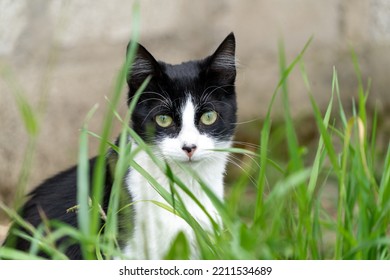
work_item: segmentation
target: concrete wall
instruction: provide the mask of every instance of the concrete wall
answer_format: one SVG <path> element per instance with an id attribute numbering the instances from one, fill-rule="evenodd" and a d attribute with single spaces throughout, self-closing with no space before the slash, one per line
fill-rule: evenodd
<path id="1" fill-rule="evenodd" d="M 216 0 L 210 1 L 170 0 L 142 0 L 141 5 L 141 42 L 159 59 L 173 63 L 206 56 L 211 53 L 230 31 L 235 31 L 237 42 L 237 54 L 240 64 L 237 83 L 238 87 L 240 122 L 263 118 L 278 80 L 278 39 L 283 38 L 286 49 L 288 61 L 292 61 L 312 35 L 314 39 L 305 56 L 305 62 L 315 97 L 321 106 L 326 105 L 330 97 L 333 66 L 338 70 L 342 97 L 346 104 L 351 104 L 351 97 L 356 96 L 357 82 L 350 57 L 350 48 L 355 49 L 359 58 L 364 79 L 373 78 L 369 103 L 370 109 L 377 104 L 382 115 L 390 109 L 389 77 L 390 67 L 390 0 L 264 0 L 260 1 Z M 28 185 L 32 187 L 46 177 L 74 163 L 77 156 L 78 132 L 87 113 L 97 102 L 100 106 L 90 125 L 91 130 L 98 132 L 106 103 L 104 96 L 109 95 L 118 70 L 123 60 L 126 46 L 132 30 L 132 9 L 134 1 L 116 0 L 111 1 L 43 0 L 0 0 L 0 198 L 10 201 L 19 175 L 27 142 L 27 136 L 14 97 L 15 90 L 20 89 L 34 108 L 42 107 L 40 131 L 32 171 Z M 296 118 L 305 118 L 311 111 L 307 93 L 298 70 L 292 73 L 289 85 L 291 97 L 291 111 Z M 382 127 L 385 143 L 389 138 L 389 121 L 384 121 Z M 274 107 L 274 115 L 276 119 L 281 115 L 279 103 Z M 96 148 L 96 141 L 92 141 L 92 148 Z"/>

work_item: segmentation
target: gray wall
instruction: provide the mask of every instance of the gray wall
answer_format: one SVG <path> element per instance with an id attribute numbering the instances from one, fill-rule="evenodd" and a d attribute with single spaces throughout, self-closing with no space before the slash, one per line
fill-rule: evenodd
<path id="1" fill-rule="evenodd" d="M 288 60 L 292 61 L 313 34 L 314 39 L 305 56 L 305 63 L 316 99 L 321 106 L 326 105 L 330 97 L 333 66 L 338 70 L 342 97 L 348 107 L 351 103 L 351 98 L 357 95 L 357 82 L 350 57 L 350 48 L 355 49 L 359 58 L 364 79 L 373 78 L 369 103 L 371 109 L 377 104 L 383 117 L 390 108 L 389 78 L 390 66 L 390 0 L 272 0 L 253 1 L 223 0 L 205 1 L 173 0 L 169 1 L 143 0 L 141 4 L 141 42 L 159 59 L 173 63 L 206 56 L 215 49 L 222 39 L 231 31 L 235 31 L 237 42 L 237 54 L 240 65 L 237 83 L 239 99 L 239 117 L 242 122 L 263 117 L 278 79 L 278 40 L 283 37 Z M 33 106 L 45 108 L 41 116 L 41 124 L 34 164 L 29 182 L 31 187 L 48 176 L 74 163 L 77 157 L 78 133 L 86 114 L 98 102 L 100 106 L 90 125 L 91 130 L 98 132 L 106 103 L 104 96 L 109 95 L 118 70 L 123 60 L 125 48 L 131 33 L 131 19 L 133 1 L 117 0 L 109 1 L 45 0 L 0 0 L 0 65 L 1 69 L 0 90 L 0 199 L 10 200 L 19 175 L 28 137 L 23 127 L 13 94 L 15 87 L 22 87 L 26 98 Z M 308 96 L 300 74 L 297 70 L 292 73 L 289 85 L 291 97 L 291 112 L 297 118 L 305 118 L 311 111 Z M 384 142 L 388 141 L 390 126 L 388 118 L 381 125 Z M 281 112 L 280 105 L 274 107 L 274 118 L 279 119 Z M 92 155 L 97 141 L 92 141 Z"/>

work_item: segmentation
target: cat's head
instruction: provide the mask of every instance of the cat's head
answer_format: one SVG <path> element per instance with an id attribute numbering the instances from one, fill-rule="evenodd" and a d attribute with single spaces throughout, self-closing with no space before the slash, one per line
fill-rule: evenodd
<path id="1" fill-rule="evenodd" d="M 191 61 L 176 65 L 172 65 L 157 60 L 140 44 L 128 78 L 130 103 L 134 94 L 147 77 L 151 75 L 151 80 L 137 102 L 132 118 L 132 127 L 146 142 L 157 148 L 158 152 L 164 159 L 185 162 L 201 162 L 205 160 L 214 160 L 219 157 L 213 149 L 221 149 L 229 147 L 235 130 L 237 109 L 235 87 L 236 70 L 235 59 L 235 38 L 233 33 L 230 33 L 213 54 L 201 60 Z"/>

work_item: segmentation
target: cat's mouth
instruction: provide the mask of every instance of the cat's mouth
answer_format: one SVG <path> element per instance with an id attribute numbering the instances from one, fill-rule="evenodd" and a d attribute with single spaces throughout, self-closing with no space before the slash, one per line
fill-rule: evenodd
<path id="1" fill-rule="evenodd" d="M 192 158 L 182 159 L 174 159 L 174 161 L 175 161 L 182 164 L 194 164 L 198 163 L 203 160 L 202 159 L 197 157 L 195 158 L 194 158 L 190 157 Z"/>
<path id="2" fill-rule="evenodd" d="M 185 156 L 180 156 L 174 155 L 176 156 L 168 156 L 165 158 L 169 160 L 167 161 L 171 161 L 179 164 L 188 165 L 194 165 L 199 163 L 202 162 L 203 158 L 204 157 L 199 156 L 195 156 L 189 157 Z"/>
<path id="3" fill-rule="evenodd" d="M 183 161 L 183 163 L 188 164 L 193 164 L 197 163 L 201 161 L 201 159 L 188 158 L 190 159 Z"/>

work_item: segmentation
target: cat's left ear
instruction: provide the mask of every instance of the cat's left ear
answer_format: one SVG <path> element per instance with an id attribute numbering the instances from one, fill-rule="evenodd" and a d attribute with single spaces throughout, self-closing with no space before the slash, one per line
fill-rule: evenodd
<path id="1" fill-rule="evenodd" d="M 127 77 L 127 82 L 129 86 L 130 91 L 130 95 L 135 93 L 147 77 L 150 76 L 153 78 L 158 78 L 161 74 L 160 65 L 150 53 L 142 45 L 137 43 L 137 50 L 130 70 Z M 130 42 L 127 48 L 127 53 L 129 52 L 130 46 Z"/>
<path id="2" fill-rule="evenodd" d="M 226 84 L 234 84 L 236 76 L 236 70 L 235 47 L 235 37 L 233 32 L 227 36 L 217 49 L 208 59 L 208 67 L 207 76 L 215 80 L 219 83 Z"/>

